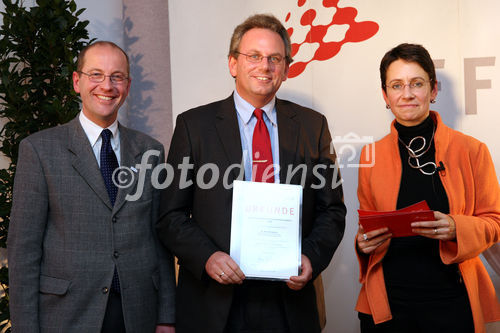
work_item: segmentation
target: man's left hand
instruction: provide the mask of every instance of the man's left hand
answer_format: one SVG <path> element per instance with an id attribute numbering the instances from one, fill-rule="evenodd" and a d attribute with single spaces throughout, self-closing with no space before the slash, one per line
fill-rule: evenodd
<path id="1" fill-rule="evenodd" d="M 301 255 L 301 274 L 298 276 L 292 276 L 287 282 L 288 287 L 293 290 L 301 290 L 307 283 L 307 282 L 311 280 L 312 276 L 312 266 L 309 259 L 304 255 Z"/>
<path id="2" fill-rule="evenodd" d="M 159 324 L 156 326 L 156 330 L 155 333 L 175 333 L 175 325 L 169 324 Z"/>

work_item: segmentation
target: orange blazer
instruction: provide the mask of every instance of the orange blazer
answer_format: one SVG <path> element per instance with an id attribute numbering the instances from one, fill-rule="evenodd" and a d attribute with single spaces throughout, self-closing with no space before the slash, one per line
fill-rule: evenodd
<path id="1" fill-rule="evenodd" d="M 478 256 L 482 252 L 500 240 L 500 189 L 493 162 L 486 145 L 471 137 L 447 127 L 442 121 L 438 113 L 431 111 L 431 116 L 437 125 L 435 136 L 435 161 L 444 163 L 445 171 L 440 171 L 440 177 L 448 197 L 451 216 L 456 223 L 456 241 L 440 241 L 440 255 L 444 264 L 458 263 L 468 294 L 471 306 L 476 333 L 485 332 L 485 322 L 500 321 L 500 307 L 494 287 L 484 266 Z M 361 154 L 361 161 L 365 161 L 372 156 L 375 162 L 373 167 L 359 167 L 358 195 L 360 209 L 384 211 L 396 209 L 397 199 L 399 191 L 402 168 L 398 145 L 398 134 L 393 121 L 390 134 L 373 144 L 363 147 Z M 380 323 L 392 319 L 386 291 L 382 267 L 382 261 L 389 247 L 389 241 L 377 248 L 370 256 L 357 252 L 360 269 L 360 281 L 362 285 L 356 307 L 357 311 L 373 315 L 374 323 Z"/>

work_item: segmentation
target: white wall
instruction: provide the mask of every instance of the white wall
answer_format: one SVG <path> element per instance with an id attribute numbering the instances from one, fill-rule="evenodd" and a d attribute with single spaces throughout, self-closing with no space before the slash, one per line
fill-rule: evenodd
<path id="1" fill-rule="evenodd" d="M 78 8 L 86 8 L 86 10 L 79 16 L 80 20 L 89 20 L 90 22 L 86 29 L 88 29 L 90 38 L 95 38 L 99 40 L 109 40 L 114 42 L 119 46 L 124 47 L 123 34 L 123 9 L 122 0 L 75 0 Z"/>

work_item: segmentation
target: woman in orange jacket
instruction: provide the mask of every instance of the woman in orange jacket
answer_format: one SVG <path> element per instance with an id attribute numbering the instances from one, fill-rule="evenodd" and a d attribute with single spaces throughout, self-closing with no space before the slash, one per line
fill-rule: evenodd
<path id="1" fill-rule="evenodd" d="M 400 209 L 425 199 L 434 213 L 435 221 L 413 222 L 412 227 L 416 236 L 393 238 L 387 228 L 365 232 L 360 225 L 356 237 L 356 247 L 360 268 L 360 281 L 362 285 L 356 308 L 359 313 L 361 332 L 441 332 L 485 332 L 485 323 L 500 320 L 500 306 L 492 283 L 478 255 L 500 240 L 500 188 L 491 157 L 486 146 L 474 138 L 467 136 L 444 125 L 438 113 L 429 110 L 430 104 L 435 102 L 438 91 L 434 65 L 428 51 L 420 45 L 402 44 L 387 52 L 381 62 L 380 69 L 383 98 L 395 117 L 390 133 L 372 146 L 367 146 L 362 149 L 361 160 L 365 160 L 369 152 L 375 152 L 375 162 L 373 168 L 359 168 L 358 196 L 361 210 L 389 211 Z"/>

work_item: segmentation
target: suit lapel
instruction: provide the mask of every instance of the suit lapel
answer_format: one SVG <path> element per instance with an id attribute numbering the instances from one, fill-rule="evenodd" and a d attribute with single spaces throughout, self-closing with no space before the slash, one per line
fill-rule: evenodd
<path id="1" fill-rule="evenodd" d="M 143 151 L 136 141 L 131 139 L 129 130 L 125 127 L 119 125 L 120 137 L 120 143 L 121 165 L 124 169 L 124 171 L 126 167 L 130 172 L 132 167 L 141 162 L 141 158 Z M 130 185 L 118 189 L 117 197 L 115 203 L 114 207 L 114 211 L 118 211 L 123 205 L 126 201 L 126 196 L 129 194 L 134 194 L 135 192 L 137 182 L 139 178 L 137 172 L 131 171 L 134 172 L 134 176 Z"/>
<path id="2" fill-rule="evenodd" d="M 68 143 L 68 150 L 72 152 L 73 154 L 72 164 L 75 169 L 103 202 L 111 209 L 112 209 L 111 203 L 94 153 L 89 142 L 88 138 L 80 124 L 78 117 L 77 117 L 68 124 L 68 128 L 72 134 Z"/>
<path id="3" fill-rule="evenodd" d="M 241 140 L 238 123 L 236 109 L 235 110 L 233 95 L 232 95 L 221 103 L 221 107 L 217 112 L 215 126 L 226 156 L 228 161 L 229 165 L 236 164 L 241 164 L 242 160 L 242 151 Z M 231 173 L 233 176 L 232 180 L 237 179 L 238 175 L 234 168 Z"/>
<path id="4" fill-rule="evenodd" d="M 278 129 L 279 145 L 280 171 L 280 183 L 285 183 L 287 174 L 288 167 L 294 163 L 297 152 L 299 140 L 299 124 L 295 119 L 296 111 L 284 104 L 280 99 L 276 99 L 276 105 Z"/>

